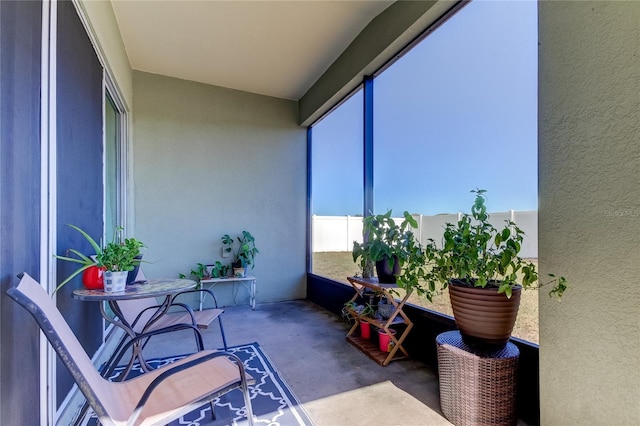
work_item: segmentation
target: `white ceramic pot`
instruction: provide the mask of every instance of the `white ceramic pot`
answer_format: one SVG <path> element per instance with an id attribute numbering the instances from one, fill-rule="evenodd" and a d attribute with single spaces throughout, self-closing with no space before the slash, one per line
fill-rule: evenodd
<path id="1" fill-rule="evenodd" d="M 125 290 L 128 271 L 105 271 L 103 276 L 104 286 L 104 292 L 121 292 Z"/>

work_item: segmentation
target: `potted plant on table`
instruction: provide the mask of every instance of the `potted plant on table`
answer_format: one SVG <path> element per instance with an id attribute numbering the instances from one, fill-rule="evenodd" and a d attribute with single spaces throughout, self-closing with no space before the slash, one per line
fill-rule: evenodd
<path id="1" fill-rule="evenodd" d="M 99 271 L 104 271 L 104 287 L 105 291 L 123 291 L 130 271 L 133 271 L 142 262 L 141 258 L 140 249 L 146 247 L 142 242 L 134 238 L 128 238 L 122 239 L 123 227 L 117 227 L 114 233 L 114 239 L 103 247 L 102 247 L 90 236 L 80 228 L 74 225 L 68 225 L 82 234 L 91 245 L 95 251 L 95 255 L 90 257 L 75 249 L 68 250 L 77 257 L 63 256 L 54 255 L 57 259 L 73 262 L 82 265 L 60 284 L 55 291 L 57 291 L 77 275 L 91 269 L 99 275 Z"/>
<path id="2" fill-rule="evenodd" d="M 223 264 L 219 261 L 215 261 L 213 265 L 207 265 L 208 270 L 211 278 L 218 278 L 225 277 L 229 275 L 230 265 Z"/>
<path id="3" fill-rule="evenodd" d="M 423 292 L 430 301 L 434 294 L 448 288 L 456 324 L 466 342 L 499 347 L 507 344 L 518 312 L 521 289 L 536 289 L 544 285 L 553 284 L 548 295 L 560 298 L 567 287 L 566 279 L 549 274 L 552 280 L 544 284 L 540 283 L 535 264 L 520 257 L 519 254 L 525 234 L 516 224 L 508 220 L 503 228 L 499 229 L 490 223 L 486 205 L 485 190 L 477 189 L 471 192 L 476 195 L 470 214 L 464 214 L 456 224 L 447 223 L 444 231 L 441 248 L 431 239 L 425 247 L 426 269 L 421 279 L 424 285 Z"/>
<path id="4" fill-rule="evenodd" d="M 197 263 L 196 268 L 190 270 L 189 277 L 199 283 L 203 280 L 207 280 L 213 278 L 219 278 L 228 276 L 228 272 L 230 268 L 230 265 L 224 265 L 219 261 L 215 261 L 214 264 L 209 264 Z M 182 279 L 186 279 L 188 275 L 180 273 L 179 276 Z"/>
<path id="5" fill-rule="evenodd" d="M 199 283 L 202 279 L 210 279 L 211 277 L 209 266 L 202 263 L 197 263 L 196 269 L 191 269 L 190 272 L 189 277 Z M 188 275 L 180 273 L 179 276 L 182 279 L 186 279 Z"/>
<path id="6" fill-rule="evenodd" d="M 246 270 L 250 265 L 252 270 L 255 265 L 255 256 L 260 252 L 255 245 L 255 238 L 246 230 L 242 232 L 241 236 L 237 236 L 235 240 L 226 233 L 221 239 L 223 244 L 223 252 L 234 254 L 234 259 L 232 263 L 234 277 L 246 277 Z M 236 251 L 232 250 L 237 240 L 238 244 L 239 243 Z"/>

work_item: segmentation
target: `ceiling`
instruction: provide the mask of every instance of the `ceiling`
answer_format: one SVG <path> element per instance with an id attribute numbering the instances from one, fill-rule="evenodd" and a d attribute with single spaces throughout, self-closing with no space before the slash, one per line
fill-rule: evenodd
<path id="1" fill-rule="evenodd" d="M 174 0 L 170 1 L 148 0 L 112 0 L 113 8 L 132 69 L 287 99 L 299 100 L 372 19 L 394 2 L 390 0 L 372 1 L 315 1 L 311 0 L 283 1 L 258 0 L 254 1 Z"/>

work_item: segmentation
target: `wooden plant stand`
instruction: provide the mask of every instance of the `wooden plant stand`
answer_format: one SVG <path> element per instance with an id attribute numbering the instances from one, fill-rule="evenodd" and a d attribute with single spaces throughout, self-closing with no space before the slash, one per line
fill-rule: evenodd
<path id="1" fill-rule="evenodd" d="M 389 303 L 393 305 L 395 309 L 387 320 L 381 320 L 362 316 L 352 309 L 347 310 L 356 320 L 354 324 L 346 336 L 346 340 L 362 351 L 379 364 L 383 366 L 387 365 L 393 360 L 401 359 L 410 357 L 402 345 L 413 325 L 413 323 L 403 311 L 403 306 L 410 295 L 412 291 L 408 291 L 403 299 L 399 303 L 389 291 L 398 287 L 394 284 L 380 284 L 376 278 L 368 279 L 353 277 L 346 277 L 356 292 L 349 302 L 355 302 L 358 298 L 364 295 L 365 290 L 369 289 L 381 294 L 386 298 Z M 374 326 L 383 330 L 390 338 L 393 343 L 393 346 L 390 352 L 381 351 L 377 345 L 369 339 L 365 339 L 359 336 L 353 336 L 361 321 L 366 321 Z M 405 329 L 397 338 L 389 332 L 390 326 L 401 324 L 406 325 Z"/>

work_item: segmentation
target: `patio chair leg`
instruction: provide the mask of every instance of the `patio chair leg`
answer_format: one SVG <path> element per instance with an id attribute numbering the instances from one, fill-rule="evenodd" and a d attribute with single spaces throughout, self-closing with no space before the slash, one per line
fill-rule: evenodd
<path id="1" fill-rule="evenodd" d="M 210 401 L 211 410 L 212 420 L 214 421 L 216 420 L 215 409 L 215 405 L 213 400 Z"/>
<path id="2" fill-rule="evenodd" d="M 226 351 L 228 350 L 227 345 L 226 339 L 222 323 L 222 319 L 221 316 L 218 316 L 218 319 L 221 332 L 222 340 L 223 340 L 224 350 Z"/>
<path id="3" fill-rule="evenodd" d="M 194 331 L 196 342 L 197 348 L 198 346 L 198 351 L 200 351 L 204 350 L 204 348 L 203 339 L 201 334 L 197 328 L 195 328 Z"/>
<path id="4" fill-rule="evenodd" d="M 248 387 L 245 381 L 244 386 L 241 387 L 242 389 L 243 394 L 245 403 L 245 407 L 247 420 L 249 425 L 252 426 L 254 425 L 254 421 L 252 409 L 251 400 Z"/>

